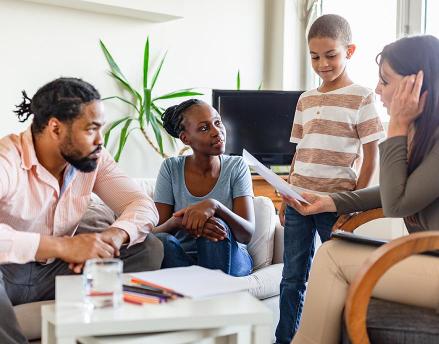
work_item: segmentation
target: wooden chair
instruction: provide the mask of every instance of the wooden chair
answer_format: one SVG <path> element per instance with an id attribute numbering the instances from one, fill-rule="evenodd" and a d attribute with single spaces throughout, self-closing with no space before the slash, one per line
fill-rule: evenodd
<path id="1" fill-rule="evenodd" d="M 366 325 L 368 307 L 374 287 L 383 274 L 398 262 L 412 255 L 428 251 L 439 250 L 439 231 L 429 231 L 427 232 L 418 232 L 394 240 L 376 249 L 367 260 L 361 268 L 349 289 L 345 305 L 345 325 L 352 344 L 369 344 L 370 342 Z M 356 214 L 352 216 L 338 228 L 346 231 L 353 232 L 356 228 L 365 223 L 372 220 L 384 217 L 382 209 L 380 208 Z M 437 316 L 431 311 L 433 319 Z M 437 320 L 439 323 L 439 315 Z"/>

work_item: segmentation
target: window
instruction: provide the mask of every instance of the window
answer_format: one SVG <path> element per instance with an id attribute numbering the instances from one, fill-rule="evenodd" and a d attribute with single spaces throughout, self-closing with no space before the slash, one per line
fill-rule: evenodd
<path id="1" fill-rule="evenodd" d="M 425 33 L 433 35 L 439 38 L 439 22 L 437 18 L 437 13 L 439 13 L 439 1 L 435 0 L 426 0 L 425 9 L 426 7 L 425 14 Z"/>
<path id="2" fill-rule="evenodd" d="M 327 14 L 332 13 L 340 15 L 347 19 L 351 26 L 353 37 L 353 41 L 356 45 L 356 51 L 352 59 L 349 63 L 349 75 L 354 82 L 370 88 L 374 90 L 378 81 L 378 67 L 375 61 L 376 56 L 382 49 L 387 44 L 395 40 L 398 34 L 397 29 L 397 0 L 370 0 L 361 2 L 349 0 L 322 0 L 322 14 Z M 386 112 L 382 107 L 381 103 L 377 102 L 379 113 L 386 119 Z"/>

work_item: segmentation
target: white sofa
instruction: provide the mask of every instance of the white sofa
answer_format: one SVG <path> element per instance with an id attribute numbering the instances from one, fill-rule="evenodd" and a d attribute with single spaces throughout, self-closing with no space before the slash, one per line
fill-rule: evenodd
<path id="1" fill-rule="evenodd" d="M 282 261 L 283 253 L 283 228 L 279 223 L 273 204 L 269 198 L 259 196 L 254 198 L 254 203 L 256 219 L 256 230 L 248 247 L 250 253 L 254 262 L 254 272 L 248 276 L 235 278 L 244 279 L 248 284 L 248 289 L 250 293 L 264 302 L 273 312 L 273 334 L 279 318 L 279 287 L 283 265 Z M 29 340 L 39 340 L 41 332 L 41 305 L 48 302 L 35 302 L 14 307 L 19 322 L 24 332 Z M 106 206 L 96 197 L 92 197 L 88 210 L 80 224 L 79 229 L 87 231 L 87 227 L 91 226 L 98 229 L 106 227 L 113 220 L 112 215 Z M 139 179 L 138 183 L 142 186 L 146 193 L 152 196 L 154 185 L 154 179 Z"/>

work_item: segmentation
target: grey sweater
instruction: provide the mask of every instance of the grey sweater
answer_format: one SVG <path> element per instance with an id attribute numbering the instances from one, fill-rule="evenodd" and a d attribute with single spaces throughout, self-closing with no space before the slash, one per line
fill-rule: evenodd
<path id="1" fill-rule="evenodd" d="M 339 215 L 382 207 L 386 217 L 405 217 L 416 215 L 420 227 L 412 225 L 406 221 L 406 225 L 409 232 L 424 230 L 439 230 L 439 131 L 436 131 L 432 148 L 418 167 L 408 177 L 407 172 L 407 137 L 403 136 L 391 137 L 379 145 L 380 157 L 380 186 L 373 187 L 356 191 L 330 194 L 330 196 L 334 201 Z"/>

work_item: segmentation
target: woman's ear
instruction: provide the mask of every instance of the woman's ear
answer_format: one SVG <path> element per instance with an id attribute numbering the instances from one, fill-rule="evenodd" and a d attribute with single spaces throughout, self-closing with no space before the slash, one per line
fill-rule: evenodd
<path id="1" fill-rule="evenodd" d="M 179 136 L 180 139 L 185 145 L 190 146 L 190 141 L 185 131 L 182 131 Z"/>
<path id="2" fill-rule="evenodd" d="M 350 59 L 354 53 L 356 49 L 356 45 L 354 44 L 350 44 L 347 46 L 346 57 L 348 59 Z"/>

